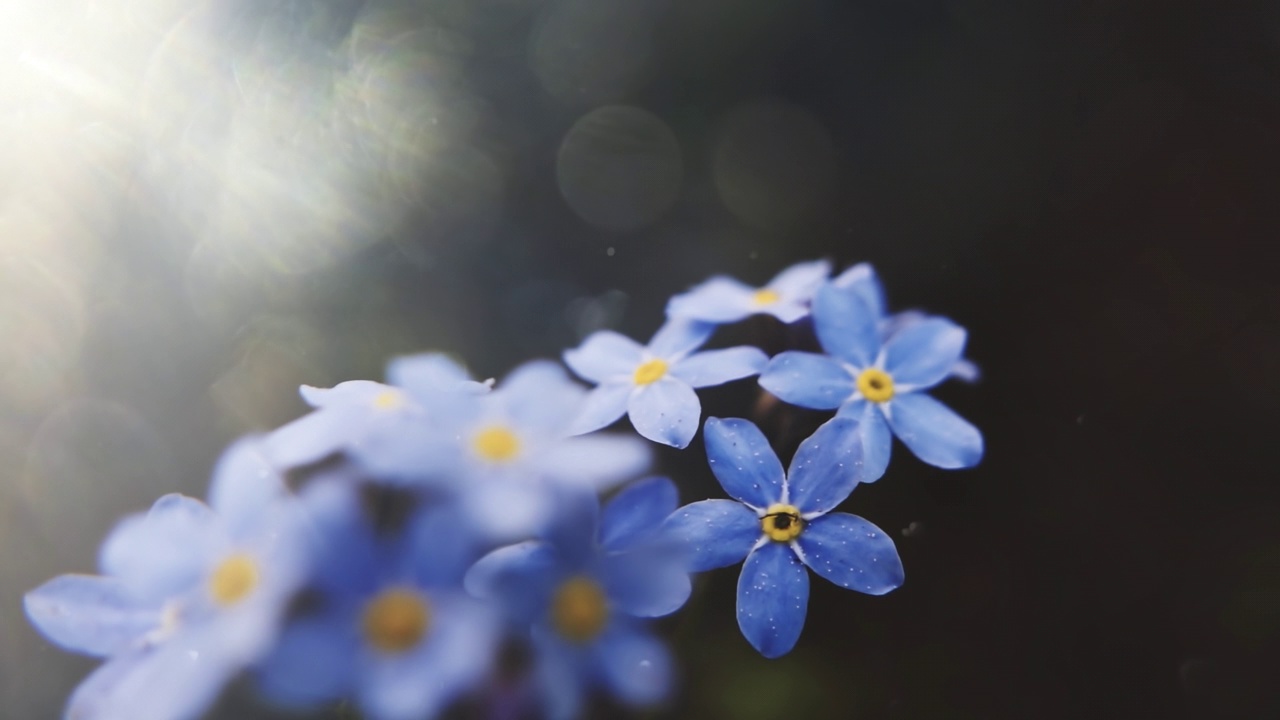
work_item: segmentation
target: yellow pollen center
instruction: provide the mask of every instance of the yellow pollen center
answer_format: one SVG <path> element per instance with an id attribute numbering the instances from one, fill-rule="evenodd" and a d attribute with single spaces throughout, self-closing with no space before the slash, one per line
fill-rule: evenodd
<path id="1" fill-rule="evenodd" d="M 555 593 L 550 608 L 552 624 L 562 637 L 577 643 L 584 643 L 594 638 L 604 627 L 608 619 L 609 613 L 604 592 L 596 582 L 584 577 L 574 577 L 562 583 Z"/>
<path id="2" fill-rule="evenodd" d="M 634 382 L 638 385 L 645 385 L 650 384 L 659 380 L 667 373 L 668 365 L 664 360 L 656 358 L 643 363 L 635 370 L 634 377 Z"/>
<path id="3" fill-rule="evenodd" d="M 421 594 L 411 589 L 393 588 L 381 592 L 366 604 L 362 616 L 361 626 L 366 641 L 374 648 L 385 653 L 402 653 L 416 646 L 430 628 L 431 612 L 426 600 Z"/>
<path id="4" fill-rule="evenodd" d="M 246 554 L 234 554 L 223 560 L 215 569 L 209 578 L 209 591 L 216 604 L 227 607 L 237 604 L 244 599 L 258 586 L 260 578 L 257 565 L 253 558 Z"/>
<path id="5" fill-rule="evenodd" d="M 478 432 L 473 439 L 474 449 L 481 457 L 489 461 L 500 462 L 510 461 L 520 453 L 520 440 L 511 430 L 500 426 L 493 426 Z"/>
<path id="6" fill-rule="evenodd" d="M 867 368 L 858 375 L 856 382 L 857 388 L 868 401 L 879 403 L 887 402 L 894 397 L 894 384 L 891 376 L 879 368 Z"/>
<path id="7" fill-rule="evenodd" d="M 771 305 L 779 301 L 781 297 L 779 293 L 770 289 L 760 289 L 753 294 L 752 301 L 757 306 L 766 306 Z"/>
<path id="8" fill-rule="evenodd" d="M 385 390 L 373 398 L 373 405 L 376 409 L 383 410 L 389 410 L 401 407 L 404 403 L 404 398 L 400 392 L 393 390 Z"/>
<path id="9" fill-rule="evenodd" d="M 786 504 L 773 504 L 767 509 L 766 513 L 761 519 L 762 530 L 771 540 L 779 542 L 788 542 L 799 536 L 803 528 L 804 522 L 800 515 L 800 511 L 794 506 Z"/>

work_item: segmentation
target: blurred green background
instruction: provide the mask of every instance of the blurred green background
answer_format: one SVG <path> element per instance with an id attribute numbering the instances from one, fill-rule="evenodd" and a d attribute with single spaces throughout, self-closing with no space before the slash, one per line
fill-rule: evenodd
<path id="1" fill-rule="evenodd" d="M 552 357 L 602 326 L 645 338 L 659 325 L 666 298 L 717 272 L 759 284 L 793 261 L 874 262 L 897 310 L 915 306 L 950 316 L 970 329 L 970 353 L 986 374 L 978 386 L 946 385 L 937 395 L 985 431 L 988 457 L 972 472 L 935 471 L 899 447 L 885 481 L 858 489 L 844 506 L 895 534 L 909 580 L 897 593 L 872 599 L 815 581 L 806 631 L 792 655 L 765 662 L 739 636 L 732 611 L 736 569 L 706 575 L 686 611 L 664 622 L 682 665 L 679 696 L 647 717 L 928 719 L 1277 718 L 1280 707 L 1280 486 L 1273 461 L 1280 396 L 1280 284 L 1274 245 L 1280 224 L 1280 11 L 1275 3 L 1222 0 L 503 0 L 10 0 L 0 6 L 0 718 L 51 718 L 93 662 L 58 652 L 26 626 L 20 595 L 56 573 L 93 570 L 97 544 L 118 518 L 173 490 L 202 495 L 213 460 L 229 440 L 300 415 L 296 386 L 380 377 L 387 357 L 431 348 L 453 352 L 482 377 L 498 376 L 528 357 Z M 657 456 L 689 502 L 718 494 L 698 444 Z M 743 383 L 705 393 L 703 407 L 723 416 L 757 411 L 755 386 Z M 761 320 L 717 336 L 781 349 L 782 329 Z M 212 717 L 276 718 L 237 686 Z M 763 419 L 801 429 L 819 415 Z M 780 435 L 785 454 L 801 437 Z"/>

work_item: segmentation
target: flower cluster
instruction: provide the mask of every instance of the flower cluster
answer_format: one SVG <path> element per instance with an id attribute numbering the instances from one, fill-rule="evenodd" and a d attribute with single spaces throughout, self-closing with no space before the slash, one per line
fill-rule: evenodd
<path id="1" fill-rule="evenodd" d="M 966 332 L 951 321 L 914 312 L 889 315 L 874 271 L 860 264 L 831 279 L 827 261 L 796 264 L 759 289 L 718 276 L 669 301 L 666 322 L 646 345 L 611 331 L 599 331 L 564 353 L 564 364 L 592 387 L 586 389 L 554 361 L 521 364 L 499 382 L 476 380 L 444 354 L 398 358 L 388 366 L 386 383 L 360 380 L 300 391 L 313 411 L 279 429 L 234 443 L 215 469 L 207 503 L 174 493 L 119 523 L 100 548 L 99 575 L 61 575 L 26 594 L 29 621 L 54 644 L 106 660 L 73 693 L 65 715 L 82 720 L 179 720 L 199 716 L 231 677 L 248 670 L 270 702 L 295 709 L 348 700 L 373 720 L 421 720 L 467 697 L 495 708 L 537 706 L 548 718 L 576 718 L 591 692 L 605 692 L 626 705 L 663 702 L 674 685 L 674 661 L 650 624 L 681 609 L 691 592 L 690 574 L 741 563 L 736 614 L 744 638 L 770 659 L 791 651 L 804 627 L 811 571 L 840 587 L 878 596 L 902 585 L 904 571 L 891 537 L 867 520 L 836 510 L 859 484 L 884 475 L 894 434 L 924 462 L 943 468 L 972 467 L 984 452 L 979 431 L 924 392 L 951 376 L 973 380 L 977 371 L 963 356 Z M 837 411 L 798 448 L 786 471 L 762 430 L 747 419 L 709 417 L 701 426 L 710 469 L 730 499 L 705 499 L 680 507 L 677 483 L 649 472 L 649 441 L 685 449 L 697 434 L 703 412 L 696 390 L 756 376 L 763 389 L 794 406 Z M 701 351 L 719 326 L 759 314 L 811 327 L 821 352 L 788 350 L 773 357 L 750 345 Z M 602 431 L 626 414 L 638 435 Z M 524 664 L 501 661 L 511 647 L 523 648 Z"/>

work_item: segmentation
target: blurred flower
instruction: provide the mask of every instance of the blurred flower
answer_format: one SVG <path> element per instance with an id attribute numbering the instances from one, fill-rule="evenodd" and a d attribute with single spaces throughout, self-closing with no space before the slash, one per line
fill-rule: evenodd
<path id="1" fill-rule="evenodd" d="M 737 620 L 744 637 L 765 657 L 776 658 L 791 651 L 805 623 L 810 581 L 805 566 L 839 586 L 874 595 L 884 594 L 903 584 L 903 568 L 892 540 L 878 527 L 855 515 L 829 512 L 847 497 L 861 477 L 861 440 L 854 420 L 832 418 L 801 444 L 787 474 L 762 433 L 749 420 L 709 418 L 703 431 L 710 465 L 723 489 L 736 500 L 706 500 L 681 507 L 663 525 L 686 545 L 690 570 L 697 572 L 732 565 L 745 559 L 737 588 Z"/>
<path id="2" fill-rule="evenodd" d="M 255 440 L 245 440 L 231 447 L 220 462 L 210 492 L 210 505 L 175 493 L 160 498 L 148 512 L 124 519 L 108 537 L 99 552 L 102 576 L 62 575 L 26 594 L 24 607 L 32 624 L 53 642 L 71 650 L 110 659 L 81 683 L 70 699 L 65 716 L 80 719 L 178 720 L 198 716 L 236 672 L 264 656 L 274 641 L 284 606 L 305 575 L 301 519 L 280 478 L 266 463 Z"/>
<path id="3" fill-rule="evenodd" d="M 860 263 L 847 269 L 832 280 L 832 284 L 856 293 L 876 319 L 882 341 L 886 341 L 898 332 L 929 318 L 927 314 L 914 310 L 903 311 L 892 315 L 888 314 L 885 292 L 873 267 L 868 263 Z M 974 363 L 961 357 L 951 369 L 950 375 L 968 382 L 976 382 L 980 376 L 980 371 Z"/>
<path id="4" fill-rule="evenodd" d="M 434 716 L 455 697 L 483 680 L 491 666 L 500 628 L 498 615 L 465 595 L 460 582 L 475 547 L 470 533 L 450 506 L 439 504 L 413 509 L 405 522 L 382 527 L 363 514 L 359 491 L 351 483 L 323 482 L 309 487 L 302 497 L 320 532 L 313 582 L 302 610 L 286 628 L 274 652 L 260 667 L 259 680 L 266 695 L 288 706 L 309 706 L 350 696 L 369 720 L 415 720 Z"/>
<path id="5" fill-rule="evenodd" d="M 754 288 L 732 278 L 721 276 L 714 277 L 671 299 L 665 309 L 668 316 L 715 323 L 735 322 L 755 314 L 770 314 L 785 323 L 792 323 L 808 315 L 810 302 L 815 291 L 830 273 L 830 263 L 824 259 L 796 264 L 781 272 L 762 288 Z"/>
<path id="6" fill-rule="evenodd" d="M 442 394 L 433 400 L 432 412 L 386 427 L 365 442 L 361 465 L 380 479 L 415 481 L 459 497 L 463 515 L 490 539 L 504 542 L 538 533 L 555 517 L 561 492 L 602 490 L 641 473 L 649 463 L 649 450 L 639 438 L 601 435 L 571 437 L 571 425 L 580 413 L 586 391 L 568 377 L 561 365 L 548 361 L 533 361 L 515 368 L 492 393 L 480 395 L 465 393 Z"/>
<path id="7" fill-rule="evenodd" d="M 639 618 L 664 616 L 681 608 L 690 594 L 690 583 L 682 565 L 675 563 L 662 542 L 662 522 L 678 505 L 675 487 L 667 478 L 650 478 L 625 488 L 599 512 L 595 497 L 579 496 L 546 541 L 530 541 L 498 549 L 481 559 L 467 574 L 466 586 L 475 596 L 500 600 L 518 627 L 529 627 L 536 658 L 536 673 L 550 719 L 577 716 L 589 686 L 604 685 L 617 699 L 632 705 L 648 705 L 666 698 L 671 685 L 671 661 L 665 646 L 650 635 Z"/>
<path id="8" fill-rule="evenodd" d="M 758 374 L 769 359 L 759 348 L 744 346 L 693 353 L 714 331 L 714 324 L 676 319 L 668 320 L 645 347 L 611 330 L 592 333 L 578 348 L 564 352 L 565 362 L 580 376 L 598 385 L 588 395 L 582 412 L 573 425 L 574 433 L 592 432 L 610 424 L 627 413 L 638 433 L 650 440 L 680 448 L 686 447 L 696 433 L 702 408 L 694 389 L 716 385 Z"/>
<path id="9" fill-rule="evenodd" d="M 838 416 L 857 419 L 864 439 L 865 459 L 864 482 L 872 482 L 883 475 L 890 460 L 891 442 L 890 428 L 922 461 L 941 468 L 964 468 L 976 465 L 983 455 L 983 436 L 974 426 L 923 392 L 947 378 L 963 352 L 967 332 L 947 319 L 932 316 L 899 330 L 882 343 L 876 317 L 856 291 L 827 284 L 818 291 L 814 301 L 814 325 L 820 343 L 830 356 L 789 350 L 774 357 L 758 379 L 761 386 L 788 403 L 814 409 L 838 409 Z"/>

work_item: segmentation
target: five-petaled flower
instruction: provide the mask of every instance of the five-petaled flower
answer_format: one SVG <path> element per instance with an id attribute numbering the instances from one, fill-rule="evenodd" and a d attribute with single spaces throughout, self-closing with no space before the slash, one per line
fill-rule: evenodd
<path id="1" fill-rule="evenodd" d="M 818 291 L 814 301 L 814 324 L 819 341 L 829 356 L 789 350 L 774 357 L 759 378 L 759 385 L 788 403 L 814 409 L 838 409 L 837 416 L 857 419 L 864 442 L 865 483 L 882 477 L 890 459 L 891 429 L 921 460 L 941 468 L 963 468 L 975 466 L 983 455 L 983 437 L 975 427 L 938 401 L 923 392 L 946 379 L 962 355 L 967 335 L 964 329 L 941 317 L 930 317 L 900 329 L 883 342 L 876 318 L 856 291 L 827 284 Z"/>
<path id="2" fill-rule="evenodd" d="M 715 323 L 732 323 L 756 314 L 770 314 L 785 323 L 794 323 L 810 314 L 809 305 L 815 291 L 829 275 L 831 267 L 827 260 L 798 263 L 784 270 L 762 287 L 755 288 L 727 276 L 716 276 L 669 300 L 666 310 L 668 316 Z"/>
<path id="3" fill-rule="evenodd" d="M 892 540 L 878 527 L 855 515 L 831 512 L 856 487 L 862 472 L 862 445 L 854 421 L 840 417 L 828 421 L 802 443 L 785 475 L 781 464 L 758 427 L 746 420 L 709 418 L 703 431 L 710 465 L 721 486 L 735 500 L 706 500 L 681 507 L 663 525 L 686 546 L 689 570 L 696 572 L 732 565 L 745 559 L 737 587 L 737 619 L 742 633 L 755 649 L 771 659 L 791 651 L 804 625 L 809 593 L 809 578 L 805 566 L 839 586 L 874 595 L 884 594 L 902 585 L 904 570 Z"/>
<path id="4" fill-rule="evenodd" d="M 769 359 L 759 348 L 744 346 L 694 353 L 715 330 L 714 324 L 678 319 L 667 320 L 645 347 L 611 330 L 592 333 L 578 348 L 564 352 L 565 363 L 580 376 L 599 385 L 589 393 L 574 427 L 576 433 L 590 432 L 606 426 L 627 413 L 639 434 L 653 441 L 681 448 L 686 447 L 696 433 L 702 408 L 694 389 L 716 385 L 758 374 Z"/>

